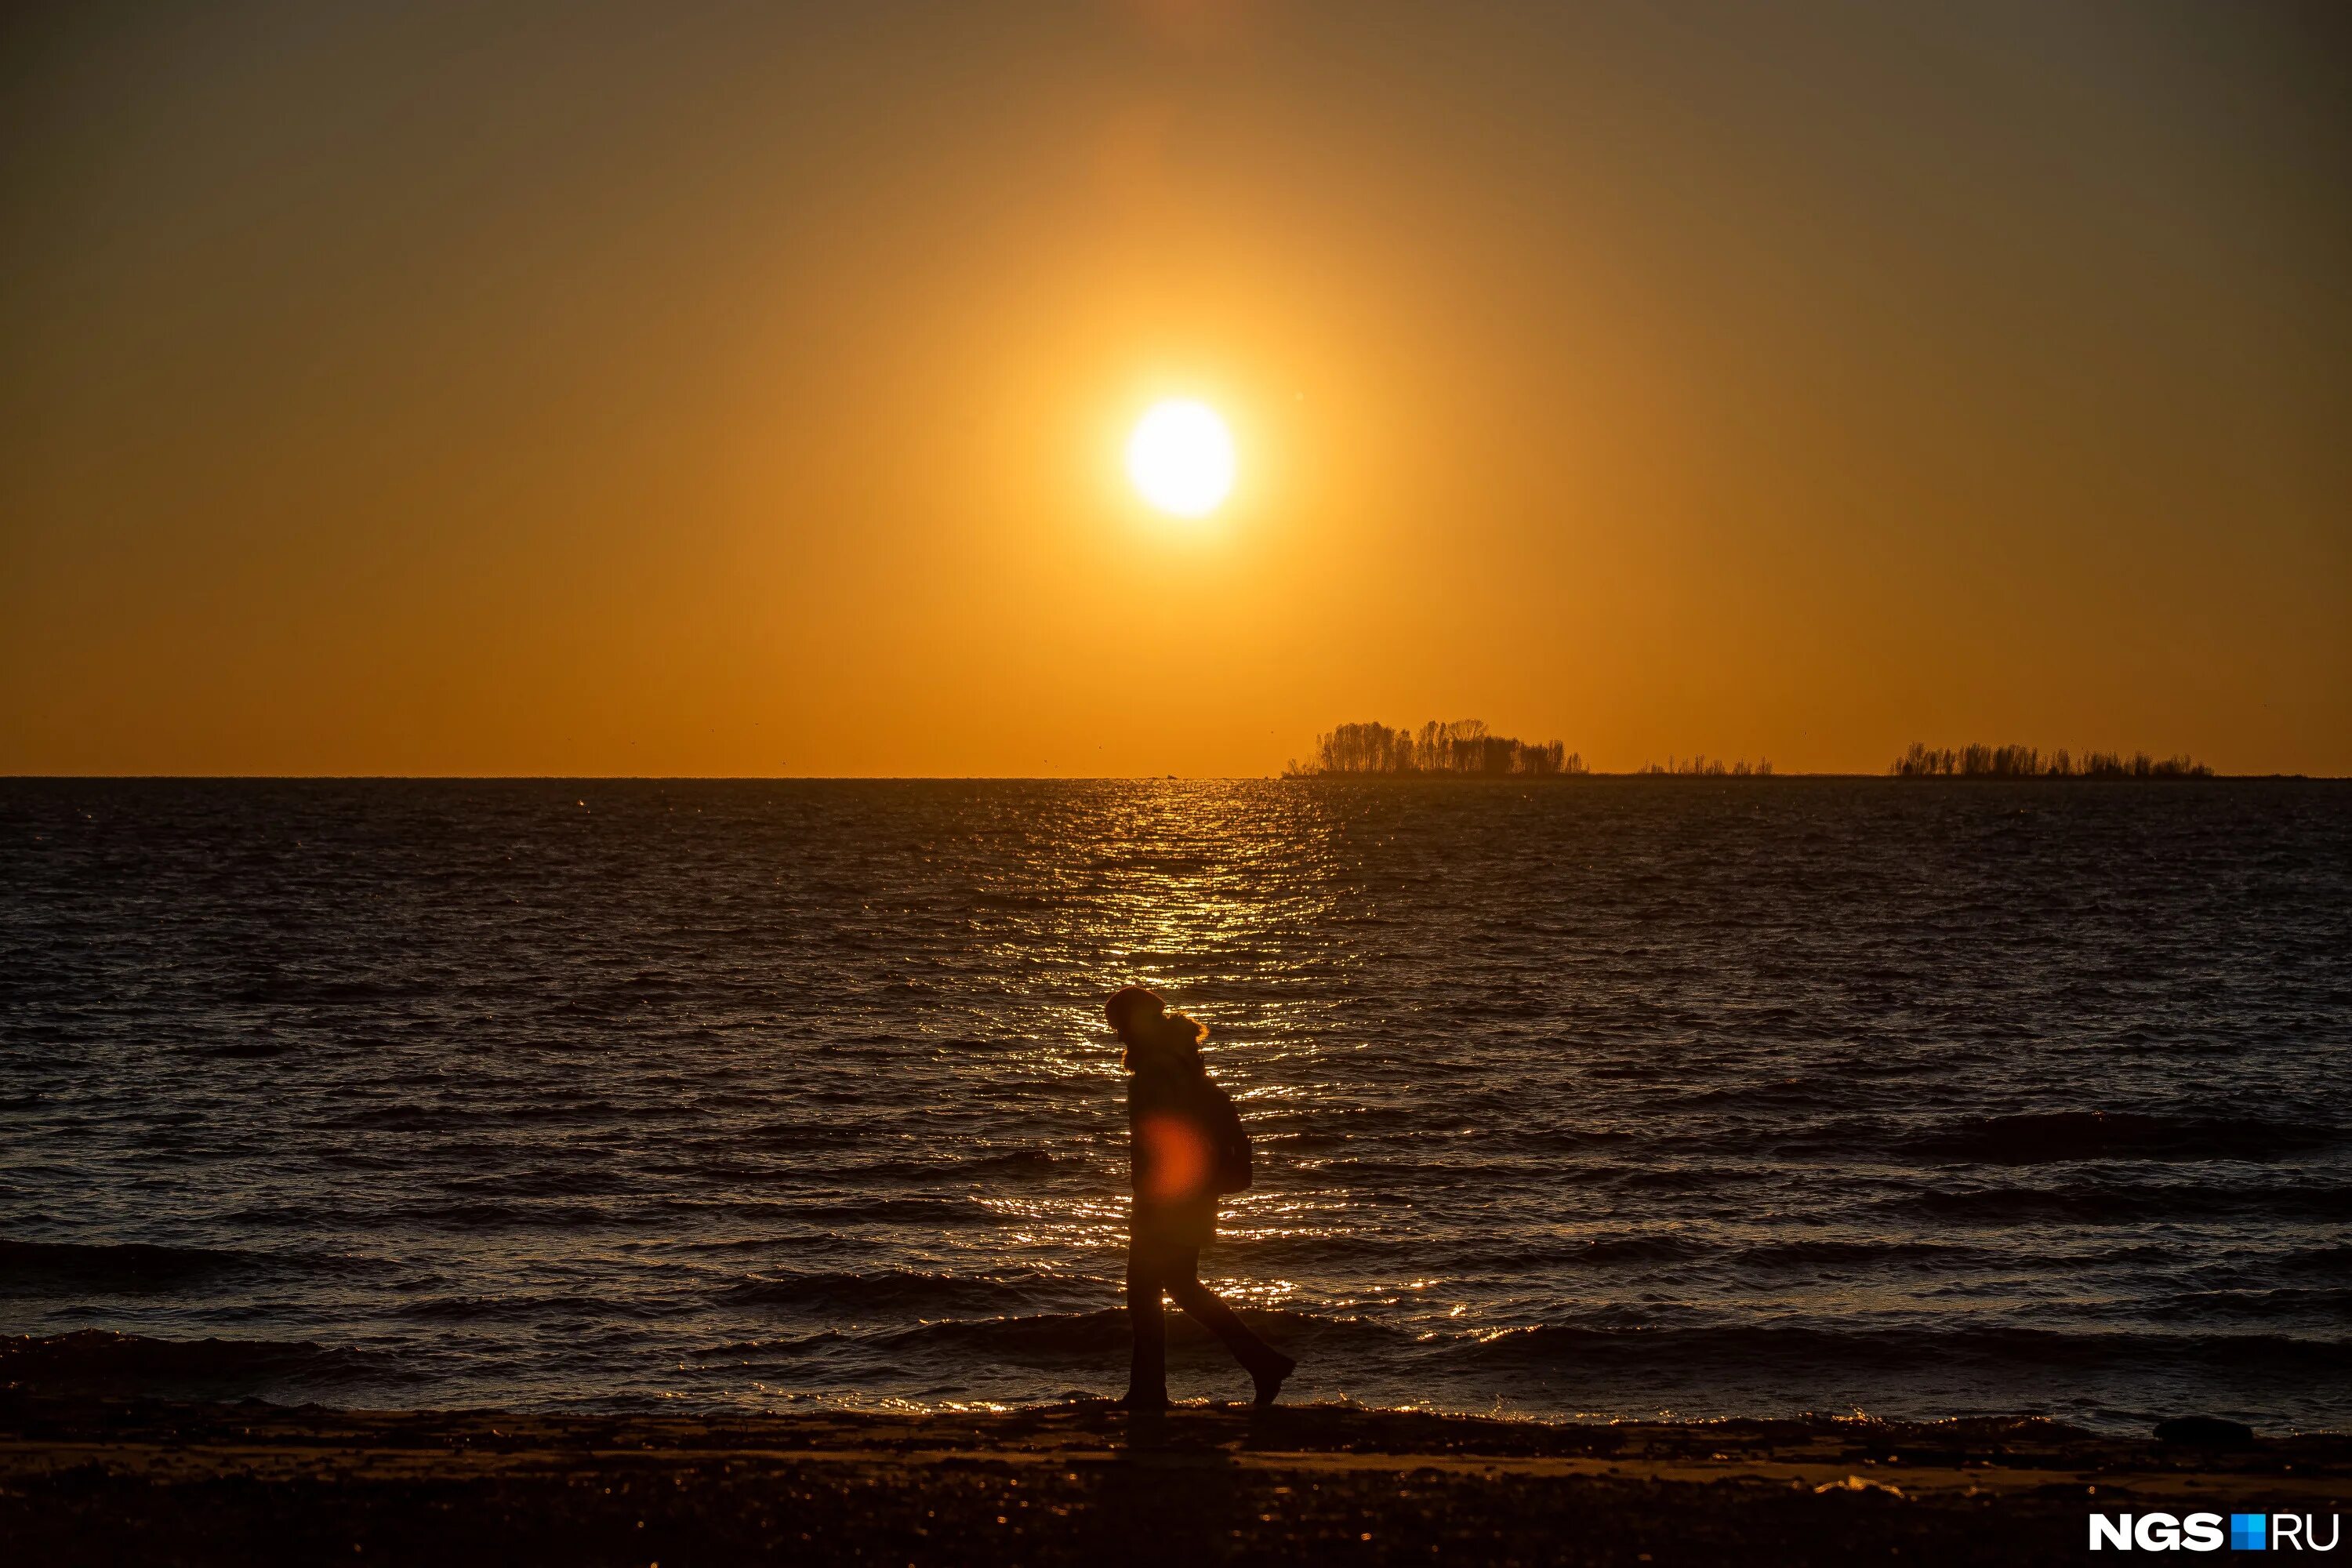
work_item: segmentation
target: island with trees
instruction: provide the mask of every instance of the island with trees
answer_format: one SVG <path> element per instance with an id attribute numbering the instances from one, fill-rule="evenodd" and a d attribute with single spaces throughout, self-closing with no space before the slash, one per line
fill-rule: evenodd
<path id="1" fill-rule="evenodd" d="M 1310 765 L 1293 760 L 1285 771 L 1287 777 L 1359 776 L 1426 776 L 1481 778 L 1548 778 L 1583 775 L 1588 772 L 1580 753 L 1567 752 L 1561 742 L 1530 742 L 1491 733 L 1484 720 L 1427 721 L 1416 731 L 1376 722 L 1345 723 L 1318 737 L 1315 759 Z"/>
<path id="2" fill-rule="evenodd" d="M 1889 774 L 1901 778 L 2142 780 L 2181 780 L 2212 778 L 2213 769 L 2184 754 L 2157 760 L 2144 751 L 2129 754 L 2087 750 L 2076 754 L 2063 747 L 2046 755 L 2033 746 L 1970 744 L 1958 748 L 1931 748 L 1916 742 L 1888 767 Z"/>
<path id="3" fill-rule="evenodd" d="M 1585 779 L 1599 776 L 1559 740 L 1536 743 L 1494 733 L 1483 720 L 1425 722 L 1417 730 L 1373 721 L 1345 723 L 1318 736 L 1312 762 L 1290 761 L 1282 776 L 1296 779 L 1324 778 Z M 1975 744 L 1938 749 L 1916 742 L 1885 770 L 1900 779 L 2161 781 L 2212 778 L 2213 769 L 2183 753 L 2158 759 L 2147 753 L 2059 749 L 2046 753 L 2034 746 Z M 1776 775 L 1769 760 L 1728 760 L 1698 755 L 1644 764 L 1631 776 L 1763 780 Z"/>

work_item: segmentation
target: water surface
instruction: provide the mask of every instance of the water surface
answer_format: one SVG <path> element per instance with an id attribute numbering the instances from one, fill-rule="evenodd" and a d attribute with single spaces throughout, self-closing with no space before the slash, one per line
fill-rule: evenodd
<path id="1" fill-rule="evenodd" d="M 1303 1361 L 1299 1396 L 1535 1415 L 2045 1412 L 2115 1427 L 2193 1408 L 2277 1427 L 2347 1426 L 2352 1203 L 2352 788 L 2321 784 L 1969 784 L 1791 779 L 1550 784 L 8 782 L 0 800 L 0 1331 L 47 1336 L 85 1327 L 236 1345 L 145 1351 L 125 1374 L 141 1384 L 357 1403 L 721 1407 L 1031 1401 L 1122 1385 L 1123 1083 L 1099 1002 L 1139 979 L 1213 1024 L 1212 1068 L 1240 1098 L 1262 1172 L 1202 1268 Z M 1177 1394 L 1242 1396 L 1247 1382 L 1197 1336 L 1171 1366 Z"/>

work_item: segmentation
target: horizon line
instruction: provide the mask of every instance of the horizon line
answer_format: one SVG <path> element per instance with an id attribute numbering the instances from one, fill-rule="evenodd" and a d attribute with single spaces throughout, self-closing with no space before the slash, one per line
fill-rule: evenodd
<path id="1" fill-rule="evenodd" d="M 1412 782 L 1551 787 L 1597 780 L 1668 780 L 1757 785 L 1791 780 L 1875 780 L 1906 784 L 2282 782 L 2352 782 L 2352 775 L 2295 773 L 2213 773 L 2204 777 L 2156 779 L 1960 774 L 1906 776 L 1885 772 L 1776 771 L 1765 775 L 1702 774 L 1593 770 L 1555 776 L 1430 773 L 1244 774 L 1183 774 L 1150 773 L 1127 774 L 721 773 L 0 773 L 0 783 L 131 782 L 327 782 L 865 783 L 1272 783 L 1298 784 L 1337 782 L 1391 784 Z"/>

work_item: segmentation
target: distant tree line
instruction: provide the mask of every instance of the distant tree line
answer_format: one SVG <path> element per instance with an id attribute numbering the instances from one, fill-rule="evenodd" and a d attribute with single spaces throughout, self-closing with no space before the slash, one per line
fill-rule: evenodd
<path id="1" fill-rule="evenodd" d="M 1347 723 L 1318 737 L 1312 763 L 1289 763 L 1286 776 L 1425 776 L 1543 778 L 1589 775 L 1581 753 L 1569 752 L 1559 740 L 1536 744 L 1492 733 L 1481 720 L 1426 722 L 1416 731 L 1373 722 Z M 2158 760 L 2148 754 L 2059 749 L 2047 754 L 2032 746 L 1977 744 L 1937 750 L 1915 742 L 1887 770 L 1892 776 L 1908 778 L 2167 780 L 2212 777 L 2212 769 L 2184 754 Z M 1700 754 L 1644 764 L 1639 776 L 1768 779 L 1775 772 L 1769 759 L 1727 761 Z"/>
<path id="2" fill-rule="evenodd" d="M 1887 770 L 1896 777 L 2112 779 L 2180 779 L 2210 777 L 2213 770 L 2184 754 L 2158 760 L 2141 751 L 2126 756 L 2119 752 L 2087 751 L 2075 754 L 2062 747 L 2047 756 L 2032 746 L 1972 744 L 1956 749 L 1934 749 L 1915 742 Z"/>
<path id="3" fill-rule="evenodd" d="M 1651 762 L 1637 771 L 1640 776 L 1761 777 L 1771 777 L 1773 771 L 1769 759 L 1760 759 L 1752 764 L 1744 759 L 1727 763 L 1721 759 L 1711 759 L 1700 754 L 1685 759 L 1677 759 L 1670 755 L 1664 765 Z"/>
<path id="4" fill-rule="evenodd" d="M 1318 738 L 1314 763 L 1304 766 L 1294 760 L 1286 771 L 1289 776 L 1363 775 L 1398 776 L 1418 774 L 1475 777 L 1554 777 L 1582 774 L 1588 771 L 1580 754 L 1567 752 L 1561 741 L 1536 744 L 1490 733 L 1484 720 L 1427 722 L 1417 731 L 1374 722 L 1343 724 Z"/>

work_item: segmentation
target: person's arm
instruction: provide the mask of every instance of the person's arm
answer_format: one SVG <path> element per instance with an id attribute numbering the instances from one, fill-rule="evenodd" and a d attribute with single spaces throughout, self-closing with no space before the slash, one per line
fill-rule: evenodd
<path id="1" fill-rule="evenodd" d="M 1128 1098 L 1131 1191 L 1139 1195 L 1148 1190 L 1147 1182 L 1155 1173 L 1155 1151 L 1151 1141 L 1139 1135 L 1139 1130 L 1142 1121 L 1152 1112 L 1151 1095 L 1147 1080 L 1138 1077 L 1129 1080 Z"/>

